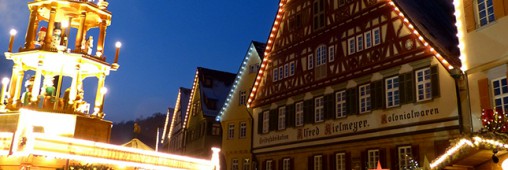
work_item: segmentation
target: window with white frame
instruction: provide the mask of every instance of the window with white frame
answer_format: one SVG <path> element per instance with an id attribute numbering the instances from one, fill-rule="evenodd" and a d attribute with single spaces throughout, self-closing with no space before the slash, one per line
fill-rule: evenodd
<path id="1" fill-rule="evenodd" d="M 284 158 L 282 162 L 282 170 L 290 170 L 290 158 Z"/>
<path id="2" fill-rule="evenodd" d="M 290 64 L 290 68 L 289 75 L 292 76 L 295 74 L 295 61 L 291 61 Z"/>
<path id="3" fill-rule="evenodd" d="M 493 4 L 493 0 L 477 0 L 477 12 L 479 24 L 479 26 L 483 26 L 495 21 L 494 8 Z"/>
<path id="4" fill-rule="evenodd" d="M 381 42 L 381 33 L 379 28 L 375 28 L 372 30 L 373 38 L 373 43 L 374 41 L 373 45 L 375 46 L 380 44 Z"/>
<path id="5" fill-rule="evenodd" d="M 346 93 L 344 89 L 343 91 L 335 92 L 336 102 L 336 118 L 341 118 L 346 116 Z"/>
<path id="6" fill-rule="evenodd" d="M 367 153 L 368 168 L 371 169 L 372 169 L 376 168 L 377 164 L 378 160 L 379 162 L 379 156 L 380 158 L 379 150 L 377 149 L 373 149 L 375 150 L 368 150 Z"/>
<path id="7" fill-rule="evenodd" d="M 232 169 L 233 170 L 239 170 L 239 163 L 238 159 L 233 159 L 232 162 L 232 167 L 231 165 Z"/>
<path id="8" fill-rule="evenodd" d="M 295 126 L 303 126 L 303 119 L 304 117 L 303 112 L 304 114 L 303 109 L 303 102 L 299 102 L 295 104 Z"/>
<path id="9" fill-rule="evenodd" d="M 289 75 L 289 64 L 285 64 L 284 67 L 284 78 L 287 78 Z"/>
<path id="10" fill-rule="evenodd" d="M 240 91 L 239 102 L 240 105 L 245 105 L 246 103 L 247 98 L 246 97 L 246 91 Z"/>
<path id="11" fill-rule="evenodd" d="M 273 69 L 273 82 L 277 81 L 278 79 L 278 74 L 279 76 L 278 72 L 278 68 L 276 67 L 275 67 Z"/>
<path id="12" fill-rule="evenodd" d="M 431 75 L 431 73 L 430 68 L 425 68 L 423 69 L 418 70 L 415 72 L 416 76 L 416 85 L 417 101 L 423 101 L 430 100 L 432 97 Z"/>
<path id="13" fill-rule="evenodd" d="M 363 35 L 358 35 L 357 37 L 356 35 L 357 49 L 358 53 L 360 51 L 362 51 L 364 46 L 363 45 L 364 42 Z"/>
<path id="14" fill-rule="evenodd" d="M 240 122 L 240 131 L 239 138 L 245 138 L 247 133 L 247 123 L 245 122 Z"/>
<path id="15" fill-rule="evenodd" d="M 335 161 L 336 169 L 334 170 L 346 170 L 346 162 L 345 153 L 336 153 L 335 156 Z"/>
<path id="16" fill-rule="evenodd" d="M 267 160 L 265 166 L 265 170 L 272 170 L 272 160 Z"/>
<path id="17" fill-rule="evenodd" d="M 386 102 L 386 108 L 388 108 L 395 107 L 400 105 L 400 101 L 399 82 L 399 78 L 398 76 L 394 76 L 394 77 L 387 78 L 385 81 Z"/>
<path id="18" fill-rule="evenodd" d="M 228 124 L 228 139 L 233 139 L 234 137 L 234 133 L 235 125 L 233 123 L 229 123 L 231 124 Z"/>
<path id="19" fill-rule="evenodd" d="M 372 33 L 370 30 L 364 33 L 365 41 L 365 49 L 369 49 L 368 48 L 372 47 Z"/>
<path id="20" fill-rule="evenodd" d="M 308 54 L 307 61 L 307 65 L 309 70 L 312 69 L 313 69 L 314 63 L 313 55 L 311 53 L 309 56 Z"/>
<path id="21" fill-rule="evenodd" d="M 508 91 L 507 78 L 505 77 L 497 79 L 496 79 L 492 81 L 493 92 L 494 96 L 494 100 L 495 108 L 503 111 L 503 113 L 506 113 L 508 110 Z"/>
<path id="22" fill-rule="evenodd" d="M 364 113 L 372 111 L 371 110 L 371 105 L 370 84 L 366 84 L 359 87 L 359 95 L 360 109 L 360 113 Z"/>
<path id="23" fill-rule="evenodd" d="M 348 41 L 348 54 L 350 55 L 355 53 L 356 49 L 355 38 L 353 37 L 351 38 L 349 38 Z"/>
<path id="24" fill-rule="evenodd" d="M 250 160 L 248 159 L 244 159 L 242 167 L 243 167 L 243 170 L 250 170 Z"/>
<path id="25" fill-rule="evenodd" d="M 334 45 L 332 45 L 328 47 L 328 54 L 329 62 L 333 62 L 335 58 L 335 52 Z"/>
<path id="26" fill-rule="evenodd" d="M 282 80 L 284 77 L 283 65 L 282 64 L 279 68 L 279 80 Z"/>
<path id="27" fill-rule="evenodd" d="M 278 111 L 278 130 L 282 130 L 286 128 L 285 121 L 286 123 L 286 108 L 284 107 L 280 107 Z"/>
<path id="28" fill-rule="evenodd" d="M 315 98 L 315 107 L 314 112 L 315 110 L 315 118 L 314 122 L 320 122 L 324 121 L 324 107 L 323 96 Z"/>
<path id="29" fill-rule="evenodd" d="M 267 133 L 269 130 L 269 111 L 264 111 L 263 114 L 263 120 L 262 124 L 263 126 L 262 131 L 263 133 Z"/>
<path id="30" fill-rule="evenodd" d="M 326 51 L 327 53 L 326 49 L 327 50 L 325 45 L 320 45 L 316 50 L 316 66 L 320 66 L 321 65 L 326 64 L 327 56 Z"/>
<path id="31" fill-rule="evenodd" d="M 399 163 L 399 169 L 406 169 L 410 167 L 410 161 L 412 158 L 412 150 L 411 146 L 401 146 L 403 147 L 398 147 L 398 156 L 399 160 L 398 165 Z"/>
<path id="32" fill-rule="evenodd" d="M 314 170 L 322 170 L 323 166 L 323 161 L 322 163 L 323 159 L 322 161 L 322 155 L 315 155 L 314 158 Z"/>

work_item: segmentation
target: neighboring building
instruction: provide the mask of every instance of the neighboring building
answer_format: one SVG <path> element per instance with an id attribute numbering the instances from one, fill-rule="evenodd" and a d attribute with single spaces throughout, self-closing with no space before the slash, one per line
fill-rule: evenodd
<path id="1" fill-rule="evenodd" d="M 169 116 L 165 119 L 170 121 L 170 123 L 166 123 L 164 127 L 164 133 L 162 138 L 164 142 L 163 143 L 165 146 L 168 145 L 168 152 L 182 154 L 184 146 L 183 144 L 185 136 L 183 128 L 183 123 L 187 109 L 191 91 L 191 89 L 180 87 L 177 98 L 173 115 L 173 116 L 170 120 L 169 117 L 170 113 L 166 114 Z M 165 137 L 166 133 L 166 129 L 169 129 L 167 134 L 167 138 Z"/>
<path id="2" fill-rule="evenodd" d="M 309 169 L 318 170 L 354 170 L 374 169 L 379 161 L 384 168 L 398 170 L 424 166 L 425 159 L 431 160 L 444 151 L 449 144 L 449 140 L 460 135 L 460 112 L 456 87 L 457 69 L 461 67 L 456 29 L 455 29 L 452 2 L 441 0 L 411 1 L 403 0 L 338 0 L 334 1 L 316 0 L 282 0 L 270 34 L 261 67 L 248 102 L 253 109 L 255 133 L 253 139 L 253 152 L 262 169 L 267 170 Z"/>
<path id="3" fill-rule="evenodd" d="M 508 28 L 508 1 L 502 0 L 456 0 L 454 1 L 458 26 L 461 51 L 462 69 L 465 73 L 463 79 L 464 83 L 461 87 L 462 109 L 464 112 L 463 124 L 466 134 L 456 139 L 449 147 L 457 146 L 455 151 L 449 151 L 445 154 L 441 155 L 442 159 L 434 161 L 432 167 L 444 168 L 469 167 L 469 169 L 495 170 L 508 169 L 508 155 L 505 154 L 508 147 L 508 137 L 506 134 L 508 131 L 508 95 L 507 75 L 508 71 L 507 65 L 508 61 Z M 480 143 L 475 145 L 460 144 L 461 139 L 474 143 Z M 488 143 L 487 139 L 494 140 L 497 144 Z M 493 155 L 497 156 L 499 163 L 494 162 Z M 496 154 L 493 153 L 496 149 L 500 151 Z M 477 136 L 480 138 L 471 138 L 471 136 Z M 475 147 L 475 149 L 470 149 L 470 147 Z M 452 158 L 448 155 L 454 155 Z"/>
<path id="4" fill-rule="evenodd" d="M 220 111 L 233 84 L 236 75 L 235 74 L 199 67 L 198 66 L 190 96 L 188 105 L 183 124 L 185 137 L 183 154 L 193 156 L 205 158 L 210 158 L 212 153 L 210 149 L 211 147 L 221 147 L 221 138 L 222 132 L 220 122 L 216 120 L 216 118 Z"/>
<path id="5" fill-rule="evenodd" d="M 262 60 L 263 53 L 266 46 L 265 44 L 253 41 L 249 46 L 249 49 L 240 67 L 236 78 L 225 104 L 222 108 L 220 113 L 216 118 L 221 121 L 223 134 L 222 137 L 222 146 L 221 151 L 225 158 L 226 169 L 231 170 L 250 170 L 252 166 L 252 155 L 251 150 L 252 132 L 252 109 L 246 107 L 248 96 L 253 85 Z"/>

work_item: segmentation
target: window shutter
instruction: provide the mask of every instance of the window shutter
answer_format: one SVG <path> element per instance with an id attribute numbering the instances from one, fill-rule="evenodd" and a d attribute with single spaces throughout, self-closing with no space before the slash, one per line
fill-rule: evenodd
<path id="1" fill-rule="evenodd" d="M 381 165 L 383 168 L 387 167 L 387 160 L 386 149 L 382 148 L 380 148 L 379 151 L 380 158 L 379 158 Z"/>
<path id="2" fill-rule="evenodd" d="M 399 161 L 398 156 L 397 148 L 395 147 L 396 148 L 391 148 L 390 151 L 391 164 L 390 167 L 391 170 L 397 170 L 399 169 L 398 164 Z"/>
<path id="3" fill-rule="evenodd" d="M 382 109 L 384 105 L 383 103 L 384 95 L 383 80 L 379 80 L 371 83 L 371 96 L 372 110 L 378 109 Z"/>
<path id="4" fill-rule="evenodd" d="M 258 113 L 258 123 L 257 121 L 258 125 L 258 134 L 262 134 L 263 130 L 262 132 L 262 128 L 263 124 L 262 125 L 263 121 L 263 112 L 259 112 L 261 113 Z"/>
<path id="5" fill-rule="evenodd" d="M 296 169 L 294 167 L 294 158 L 290 158 L 290 169 L 292 170 Z"/>
<path id="6" fill-rule="evenodd" d="M 417 145 L 412 145 L 411 148 L 412 156 L 413 160 L 417 161 L 418 163 L 422 163 L 419 158 L 420 158 L 419 155 L 419 146 Z"/>
<path id="7" fill-rule="evenodd" d="M 327 170 L 328 168 L 328 156 L 324 154 L 322 156 L 322 170 Z"/>
<path id="8" fill-rule="evenodd" d="M 404 74 L 400 74 L 402 75 L 399 75 L 399 93 L 400 97 L 399 95 L 400 104 L 405 104 L 406 102 L 406 96 L 405 85 L 406 81 L 405 83 L 405 78 Z"/>
<path id="9" fill-rule="evenodd" d="M 286 126 L 289 127 L 294 127 L 295 121 L 295 104 L 291 104 L 291 105 L 286 106 Z"/>
<path id="10" fill-rule="evenodd" d="M 277 161 L 273 160 L 272 159 L 271 170 L 275 170 L 276 164 L 277 166 Z"/>
<path id="11" fill-rule="evenodd" d="M 278 169 L 281 170 L 283 169 L 283 162 L 284 158 L 283 158 L 279 160 L 278 163 Z"/>
<path id="12" fill-rule="evenodd" d="M 325 95 L 324 98 L 325 103 L 324 111 L 325 115 L 325 119 L 334 119 L 335 115 L 335 93 L 330 93 L 332 94 Z"/>
<path id="13" fill-rule="evenodd" d="M 368 169 L 368 163 L 367 150 L 365 150 L 361 152 L 360 165 L 361 168 L 359 169 Z"/>
<path id="14" fill-rule="evenodd" d="M 312 99 L 310 100 L 304 101 L 304 123 L 306 124 L 310 124 L 314 123 L 314 99 Z"/>
<path id="15" fill-rule="evenodd" d="M 277 130 L 278 120 L 278 109 L 273 109 L 275 110 L 270 110 L 269 119 L 269 130 L 272 131 Z"/>
<path id="16" fill-rule="evenodd" d="M 308 170 L 313 170 L 314 168 L 314 156 L 310 156 L 309 158 L 308 156 Z"/>
<path id="17" fill-rule="evenodd" d="M 476 25 L 475 18 L 477 17 L 475 14 L 474 9 L 474 5 L 475 5 L 474 1 L 464 1 L 469 3 L 464 3 L 464 7 L 466 23 L 465 22 L 466 26 L 467 32 L 473 31 L 476 29 Z"/>
<path id="18" fill-rule="evenodd" d="M 350 115 L 354 115 L 358 113 L 358 99 L 357 88 L 355 87 L 356 88 L 351 88 L 346 90 L 346 104 L 347 114 Z"/>
<path id="19" fill-rule="evenodd" d="M 478 80 L 478 87 L 480 95 L 479 94 L 480 100 L 480 105 L 481 109 L 487 109 L 491 108 L 491 99 L 489 95 L 489 82 L 488 78 L 486 78 Z"/>
<path id="20" fill-rule="evenodd" d="M 415 101 L 415 90 L 414 92 L 415 86 L 413 76 L 414 75 L 413 72 L 408 72 L 410 73 L 405 73 L 399 76 L 399 83 L 400 99 L 400 103 L 403 104 L 411 103 Z"/>
<path id="21" fill-rule="evenodd" d="M 352 163 L 351 154 L 352 153 L 348 152 L 345 154 L 345 158 L 346 168 L 348 170 L 352 169 Z"/>
<path id="22" fill-rule="evenodd" d="M 431 75 L 431 82 L 432 94 L 432 98 L 439 97 L 440 95 L 439 77 L 438 71 L 439 71 L 437 66 L 432 66 L 430 67 Z"/>
<path id="23" fill-rule="evenodd" d="M 262 167 L 259 169 L 263 170 L 266 170 L 266 164 L 267 160 L 264 160 L 260 167 Z"/>
<path id="24" fill-rule="evenodd" d="M 335 154 L 331 154 L 330 156 L 329 154 L 330 168 L 331 170 L 335 170 L 336 168 L 336 156 Z"/>

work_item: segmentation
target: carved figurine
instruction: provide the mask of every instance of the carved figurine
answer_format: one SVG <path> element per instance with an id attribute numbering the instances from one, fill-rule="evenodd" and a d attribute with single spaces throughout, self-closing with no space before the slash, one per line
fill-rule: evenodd
<path id="1" fill-rule="evenodd" d="M 87 54 L 90 55 L 91 55 L 93 46 L 93 36 L 91 36 L 86 40 L 85 45 L 85 49 Z"/>
<path id="2" fill-rule="evenodd" d="M 46 37 L 47 28 L 45 27 L 41 27 L 38 33 L 38 37 L 36 42 L 34 43 L 38 49 L 40 47 L 44 44 L 45 35 Z"/>
<path id="3" fill-rule="evenodd" d="M 56 48 L 60 47 L 61 40 L 61 36 L 62 32 L 59 26 L 58 27 L 54 27 L 56 28 L 54 29 L 52 38 L 51 47 L 52 49 L 56 49 Z"/>
<path id="4" fill-rule="evenodd" d="M 29 105 L 30 100 L 32 93 L 31 93 L 33 86 L 35 78 L 33 75 L 30 79 L 25 82 L 25 91 L 22 95 L 22 104 L 25 106 Z"/>

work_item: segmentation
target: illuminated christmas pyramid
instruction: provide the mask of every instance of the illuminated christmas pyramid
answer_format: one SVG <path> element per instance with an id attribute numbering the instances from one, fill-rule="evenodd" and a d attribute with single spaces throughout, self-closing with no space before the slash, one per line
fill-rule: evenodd
<path id="1" fill-rule="evenodd" d="M 15 131 L 23 133 L 27 131 L 40 132 L 47 134 L 84 139 L 103 142 L 109 142 L 111 122 L 103 120 L 105 114 L 103 113 L 104 97 L 107 90 L 104 86 L 106 76 L 119 68 L 118 61 L 118 54 L 121 43 L 116 43 L 116 54 L 113 63 L 108 63 L 104 54 L 106 30 L 111 23 L 112 14 L 107 10 L 108 2 L 101 0 L 97 2 L 90 0 L 35 0 L 28 3 L 30 14 L 24 45 L 17 52 L 13 52 L 12 45 L 17 31 L 11 30 L 9 49 L 5 54 L 7 60 L 13 61 L 12 75 L 10 79 L 3 79 L 0 107 L 0 121 L 5 121 L 10 123 L 0 125 L 0 131 Z M 85 79 L 97 79 L 97 87 L 95 92 L 95 101 L 84 101 L 83 81 Z M 66 88 L 63 82 L 64 78 L 72 82 Z M 96 36 L 97 42 L 93 42 Z"/>
<path id="2" fill-rule="evenodd" d="M 12 77 L 3 79 L 0 97 L 0 169 L 95 169 L 99 170 L 120 169 L 209 169 L 218 168 L 218 149 L 214 149 L 214 161 L 187 157 L 178 155 L 165 154 L 140 149 L 108 144 L 110 137 L 112 122 L 104 120 L 103 104 L 106 91 L 104 87 L 106 77 L 110 72 L 118 70 L 118 55 L 121 44 L 116 42 L 116 52 L 113 63 L 108 63 L 104 54 L 106 29 L 111 23 L 112 14 L 107 9 L 109 3 L 104 0 L 35 0 L 28 3 L 30 14 L 24 45 L 15 53 L 12 48 L 17 31 L 12 30 L 8 52 L 5 53 L 6 59 L 13 61 Z M 95 92 L 95 101 L 84 101 L 83 81 L 85 79 L 97 79 L 97 87 Z M 66 83 L 61 79 L 72 80 Z"/>

